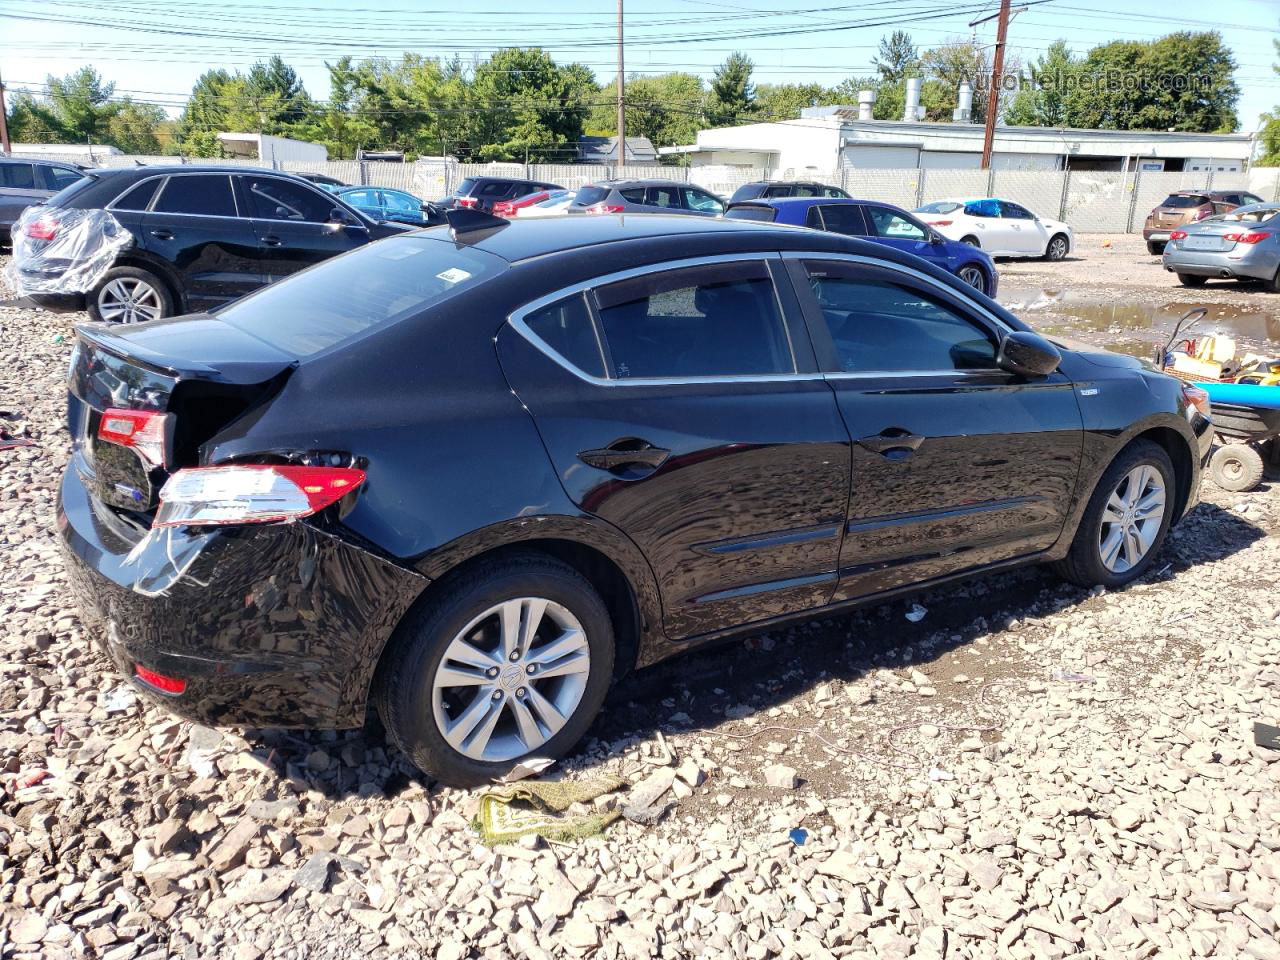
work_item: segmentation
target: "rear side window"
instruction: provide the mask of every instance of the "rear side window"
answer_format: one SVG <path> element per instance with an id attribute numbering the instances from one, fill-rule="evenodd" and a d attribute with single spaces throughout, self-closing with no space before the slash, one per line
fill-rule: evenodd
<path id="1" fill-rule="evenodd" d="M 768 198 L 787 197 L 793 195 L 793 188 L 789 185 L 777 185 L 768 187 L 762 195 Z"/>
<path id="2" fill-rule="evenodd" d="M 330 195 L 297 182 L 274 178 L 243 177 L 243 181 L 250 205 L 250 215 L 260 219 L 323 223 L 328 221 L 334 208 L 334 200 Z"/>
<path id="3" fill-rule="evenodd" d="M 4 187 L 16 189 L 34 189 L 36 186 L 34 166 L 29 163 L 2 163 L 0 167 L 0 187 Z"/>
<path id="4" fill-rule="evenodd" d="M 605 373 L 604 361 L 594 325 L 583 294 L 577 294 L 524 317 L 524 321 L 528 328 L 548 346 L 573 366 L 595 377 L 603 377 Z"/>
<path id="5" fill-rule="evenodd" d="M 841 371 L 847 372 L 919 372 L 981 369 L 995 368 L 996 346 L 987 332 L 943 301 L 908 284 L 895 282 L 876 274 L 833 263 L 811 262 L 806 264 L 811 289 L 827 323 Z"/>
<path id="6" fill-rule="evenodd" d="M 643 204 L 645 201 L 645 190 L 642 188 L 628 188 L 630 189 L 619 190 L 619 194 L 627 201 L 631 203 Z"/>
<path id="7" fill-rule="evenodd" d="M 822 228 L 829 232 L 852 236 L 866 236 L 867 232 L 861 209 L 855 204 L 829 204 L 813 208 L 819 211 L 822 223 Z"/>
<path id="8" fill-rule="evenodd" d="M 575 205 L 588 206 L 603 202 L 608 196 L 611 188 L 595 186 L 587 186 L 580 189 L 577 193 L 575 200 Z"/>
<path id="9" fill-rule="evenodd" d="M 1198 195 L 1170 195 L 1159 206 L 1178 209 L 1198 207 L 1208 202 L 1208 198 Z"/>
<path id="10" fill-rule="evenodd" d="M 230 177 L 226 175 L 180 175 L 170 177 L 153 207 L 153 212 L 229 217 L 235 217 L 237 212 L 231 189 Z"/>
<path id="11" fill-rule="evenodd" d="M 129 211 L 143 211 L 147 209 L 161 182 L 160 178 L 153 178 L 139 183 L 112 204 L 112 208 Z"/>
<path id="12" fill-rule="evenodd" d="M 266 287 L 217 311 L 219 318 L 295 356 L 304 357 L 340 343 L 364 331 L 393 324 L 438 305 L 500 271 L 506 264 L 504 260 L 476 250 L 422 237 L 392 238 L 361 247 Z"/>
<path id="13" fill-rule="evenodd" d="M 1001 216 L 1000 202 L 994 199 L 985 199 L 966 203 L 964 207 L 964 213 L 968 216 L 982 218 L 997 218 Z"/>
<path id="14" fill-rule="evenodd" d="M 776 209 L 767 206 L 747 205 L 730 207 L 724 214 L 726 219 L 732 219 L 762 222 L 771 222 L 775 221 L 777 213 Z"/>
<path id="15" fill-rule="evenodd" d="M 795 366 L 773 285 L 765 265 L 758 260 L 705 265 L 645 275 L 600 288 L 595 292 L 611 376 L 618 378 L 682 378 L 793 373 Z"/>

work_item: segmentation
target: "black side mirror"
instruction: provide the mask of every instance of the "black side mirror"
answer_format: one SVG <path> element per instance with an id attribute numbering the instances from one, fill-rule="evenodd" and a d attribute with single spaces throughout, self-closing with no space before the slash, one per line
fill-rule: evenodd
<path id="1" fill-rule="evenodd" d="M 330 212 L 329 218 L 325 226 L 327 232 L 335 233 L 345 227 L 354 225 L 356 222 L 348 212 L 338 207 L 334 207 Z"/>
<path id="2" fill-rule="evenodd" d="M 997 357 L 997 365 L 1002 369 L 1017 375 L 1027 377 L 1040 377 L 1049 375 L 1057 370 L 1061 361 L 1061 354 L 1051 343 L 1038 335 L 1027 331 L 1011 331 L 1001 342 Z"/>
<path id="3" fill-rule="evenodd" d="M 934 245 L 941 245 L 946 242 L 946 238 L 936 231 L 930 231 L 929 238 L 930 236 L 930 243 Z"/>

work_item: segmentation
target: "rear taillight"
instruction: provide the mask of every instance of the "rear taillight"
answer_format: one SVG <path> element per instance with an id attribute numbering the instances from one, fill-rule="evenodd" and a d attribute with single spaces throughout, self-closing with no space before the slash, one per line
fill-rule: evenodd
<path id="1" fill-rule="evenodd" d="M 463 208 L 474 208 L 477 204 L 477 198 L 473 197 L 458 197 L 455 201 L 456 206 Z"/>
<path id="2" fill-rule="evenodd" d="M 1184 381 L 1181 386 L 1183 396 L 1188 408 L 1188 416 L 1193 408 L 1206 418 L 1211 418 L 1211 404 L 1208 392 L 1201 388 Z"/>
<path id="3" fill-rule="evenodd" d="M 1170 233 L 1170 240 L 1181 240 L 1187 238 L 1187 231 L 1175 230 Z"/>
<path id="4" fill-rule="evenodd" d="M 41 241 L 52 241 L 56 236 L 61 221 L 50 217 L 41 217 L 27 224 L 25 230 L 26 236 L 31 239 Z"/>
<path id="5" fill-rule="evenodd" d="M 135 450 L 145 463 L 153 468 L 163 465 L 165 458 L 165 445 L 170 415 L 158 412 L 111 408 L 103 412 L 98 432 L 98 438 L 103 441 Z"/>
<path id="6" fill-rule="evenodd" d="M 187 684 L 185 679 L 166 676 L 150 670 L 139 665 L 135 664 L 135 676 L 144 683 L 156 690 L 171 695 L 179 695 L 184 692 Z"/>
<path id="7" fill-rule="evenodd" d="M 607 204 L 602 202 L 586 208 L 586 212 L 590 214 L 621 214 L 625 212 L 625 206 Z"/>
<path id="8" fill-rule="evenodd" d="M 1252 245 L 1267 239 L 1268 234 L 1260 232 L 1252 232 L 1243 234 L 1237 233 L 1232 233 L 1224 235 L 1224 240 Z"/>
<path id="9" fill-rule="evenodd" d="M 234 465 L 183 469 L 176 472 L 159 492 L 160 505 L 153 526 L 224 525 L 293 521 L 310 516 L 335 503 L 361 485 L 365 478 L 363 470 L 341 467 L 313 467 L 282 465 Z"/>
<path id="10" fill-rule="evenodd" d="M 936 221 L 927 221 L 928 225 L 933 226 L 948 226 L 952 225 L 953 221 L 951 220 L 940 220 Z"/>

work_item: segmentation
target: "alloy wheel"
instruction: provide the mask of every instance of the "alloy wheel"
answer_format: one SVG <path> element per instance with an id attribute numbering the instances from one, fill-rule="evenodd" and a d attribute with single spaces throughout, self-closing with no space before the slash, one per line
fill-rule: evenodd
<path id="1" fill-rule="evenodd" d="M 98 294 L 98 310 L 103 319 L 110 322 L 131 323 L 157 319 L 162 313 L 162 302 L 159 291 L 150 284 L 140 279 L 128 277 L 120 277 L 106 284 Z"/>
<path id="2" fill-rule="evenodd" d="M 1048 258 L 1054 260 L 1061 260 L 1066 256 L 1067 250 L 1067 244 L 1065 239 L 1060 236 L 1054 238 L 1050 243 L 1048 251 Z"/>
<path id="3" fill-rule="evenodd" d="M 526 755 L 554 737 L 567 724 L 583 698 L 591 668 L 589 644 L 581 623 L 566 607 L 543 598 L 525 597 L 500 602 L 475 618 L 451 640 L 437 668 L 432 683 L 432 709 L 439 733 L 454 750 L 472 760 L 502 762 Z"/>
<path id="4" fill-rule="evenodd" d="M 1125 474 L 1108 499 L 1103 511 L 1099 535 L 1100 558 L 1107 569 L 1118 574 L 1128 571 L 1144 559 L 1158 535 L 1164 520 L 1166 496 L 1165 482 L 1161 473 L 1150 465 L 1140 464 Z"/>
<path id="5" fill-rule="evenodd" d="M 974 266 L 967 266 L 962 268 L 958 275 L 959 279 L 980 291 L 985 293 L 986 282 L 985 277 L 980 269 Z"/>

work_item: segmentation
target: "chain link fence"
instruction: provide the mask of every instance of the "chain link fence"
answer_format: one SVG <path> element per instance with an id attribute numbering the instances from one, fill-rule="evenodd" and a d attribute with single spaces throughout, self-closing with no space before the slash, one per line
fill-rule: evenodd
<path id="1" fill-rule="evenodd" d="M 910 210 L 937 199 L 997 196 L 1014 201 L 1042 216 L 1066 221 L 1076 232 L 1121 233 L 1139 231 L 1148 212 L 1170 193 L 1181 190 L 1247 190 L 1267 200 L 1280 202 L 1280 168 L 1259 168 L 1244 172 L 1184 171 L 1042 171 L 914 168 L 872 169 L 846 167 L 832 170 L 804 170 L 793 178 L 839 185 L 854 197 L 890 203 Z M 278 162 L 275 168 L 288 172 L 324 174 L 351 184 L 380 186 L 404 190 L 433 201 L 451 194 L 466 177 L 503 176 L 557 184 L 573 190 L 605 179 L 656 178 L 687 182 L 726 198 L 747 183 L 781 178 L 777 170 L 731 166 L 676 167 L 652 165 L 523 164 L 519 163 L 463 164 L 436 158 L 404 163 L 366 161 Z M 31 155 L 35 158 L 111 167 L 199 162 L 164 156 L 109 155 L 92 157 L 71 153 Z M 266 167 L 258 160 L 234 159 L 207 162 L 249 167 Z"/>

